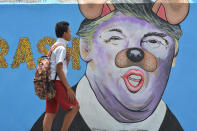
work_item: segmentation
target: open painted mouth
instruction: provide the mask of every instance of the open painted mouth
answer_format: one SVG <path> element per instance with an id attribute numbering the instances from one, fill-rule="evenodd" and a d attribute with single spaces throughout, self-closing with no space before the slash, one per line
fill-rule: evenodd
<path id="1" fill-rule="evenodd" d="M 132 69 L 130 70 L 125 74 L 122 76 L 127 87 L 129 91 L 134 92 L 134 93 L 140 90 L 142 87 L 144 83 L 144 76 L 143 72 L 139 70 Z"/>

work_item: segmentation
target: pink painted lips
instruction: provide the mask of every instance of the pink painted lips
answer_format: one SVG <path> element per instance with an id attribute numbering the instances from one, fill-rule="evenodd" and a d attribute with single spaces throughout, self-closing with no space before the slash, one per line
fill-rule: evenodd
<path id="1" fill-rule="evenodd" d="M 139 70 L 132 69 L 127 72 L 127 73 L 122 76 L 129 91 L 134 92 L 134 93 L 140 90 L 142 87 L 144 83 L 144 76 L 143 72 Z"/>

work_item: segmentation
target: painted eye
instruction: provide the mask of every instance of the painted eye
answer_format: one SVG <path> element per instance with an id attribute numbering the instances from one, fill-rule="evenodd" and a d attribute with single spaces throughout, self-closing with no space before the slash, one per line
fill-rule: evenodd
<path id="1" fill-rule="evenodd" d="M 163 58 L 165 58 L 166 57 L 168 53 L 169 47 L 168 41 L 163 38 L 162 38 L 158 36 L 148 36 L 144 38 L 143 39 L 141 42 L 141 46 L 145 49 L 152 53 L 154 53 L 152 54 L 158 57 Z"/>
<path id="2" fill-rule="evenodd" d="M 141 42 L 148 45 L 145 46 L 148 46 L 152 48 L 158 48 L 162 43 L 162 42 L 154 39 L 150 39 L 150 40 L 143 41 Z"/>
<path id="3" fill-rule="evenodd" d="M 107 40 L 104 41 L 107 43 L 113 40 L 122 40 L 122 38 L 118 36 L 113 36 L 111 37 Z"/>
<path id="4" fill-rule="evenodd" d="M 149 40 L 150 43 L 157 43 L 159 41 L 155 40 Z"/>
<path id="5" fill-rule="evenodd" d="M 109 39 L 114 40 L 120 40 L 123 39 L 118 36 L 113 36 Z"/>

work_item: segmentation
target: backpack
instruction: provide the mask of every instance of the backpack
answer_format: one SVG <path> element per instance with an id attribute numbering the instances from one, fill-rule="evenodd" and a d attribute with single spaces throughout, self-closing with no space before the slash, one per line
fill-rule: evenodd
<path id="1" fill-rule="evenodd" d="M 53 45 L 49 51 L 47 56 L 42 56 L 42 58 L 47 57 L 44 59 L 39 60 L 39 62 L 37 66 L 35 76 L 33 81 L 34 83 L 34 87 L 36 95 L 41 99 L 48 100 L 49 100 L 55 97 L 56 92 L 54 87 L 54 83 L 55 83 L 57 77 L 57 73 L 56 72 L 55 81 L 50 79 L 50 59 L 52 52 L 56 47 L 61 46 L 60 44 L 55 44 L 57 45 Z"/>

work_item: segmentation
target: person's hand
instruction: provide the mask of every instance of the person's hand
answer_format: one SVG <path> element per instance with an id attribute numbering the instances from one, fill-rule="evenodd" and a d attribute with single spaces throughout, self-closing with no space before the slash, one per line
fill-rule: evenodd
<path id="1" fill-rule="evenodd" d="M 75 99 L 75 94 L 71 88 L 69 88 L 71 87 L 67 88 L 67 94 L 68 100 L 72 103 L 74 103 Z"/>

